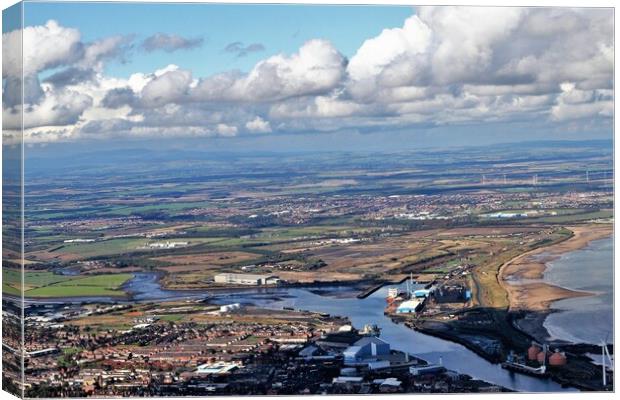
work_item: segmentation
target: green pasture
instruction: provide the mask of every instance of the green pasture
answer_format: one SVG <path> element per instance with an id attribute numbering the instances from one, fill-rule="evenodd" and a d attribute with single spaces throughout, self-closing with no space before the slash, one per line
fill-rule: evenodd
<path id="1" fill-rule="evenodd" d="M 133 274 L 105 274 L 86 277 L 74 277 L 74 279 L 67 280 L 40 287 L 26 291 L 25 295 L 28 297 L 66 297 L 89 296 L 120 296 L 125 295 L 123 291 L 119 290 L 120 286 L 133 277 Z"/>

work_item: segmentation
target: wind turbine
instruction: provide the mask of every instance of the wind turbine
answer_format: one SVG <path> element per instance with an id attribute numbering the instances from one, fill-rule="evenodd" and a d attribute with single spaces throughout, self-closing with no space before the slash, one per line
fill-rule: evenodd
<path id="1" fill-rule="evenodd" d="M 613 360 L 612 360 L 609 352 L 607 347 L 606 340 L 601 340 L 602 363 L 602 375 L 603 387 L 604 389 L 607 385 L 606 366 L 606 361 L 608 361 L 611 368 L 612 366 L 613 369 Z"/>

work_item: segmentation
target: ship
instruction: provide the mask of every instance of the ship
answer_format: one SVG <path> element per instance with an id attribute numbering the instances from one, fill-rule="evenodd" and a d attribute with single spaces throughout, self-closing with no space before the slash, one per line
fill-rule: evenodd
<path id="1" fill-rule="evenodd" d="M 381 332 L 381 329 L 375 324 L 366 324 L 363 328 L 363 329 L 359 331 L 360 334 L 366 336 L 372 336 L 379 337 Z"/>
<path id="2" fill-rule="evenodd" d="M 394 301 L 394 300 L 398 298 L 403 294 L 398 288 L 394 287 L 395 288 L 388 288 L 388 293 L 386 299 L 386 301 L 390 303 Z"/>

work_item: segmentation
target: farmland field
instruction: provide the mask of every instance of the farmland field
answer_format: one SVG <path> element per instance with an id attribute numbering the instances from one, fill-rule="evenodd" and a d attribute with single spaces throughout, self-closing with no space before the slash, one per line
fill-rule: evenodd
<path id="1" fill-rule="evenodd" d="M 120 286 L 128 280 L 132 278 L 132 274 L 105 274 L 89 277 L 80 277 L 68 279 L 53 283 L 52 281 L 48 284 L 25 291 L 26 296 L 31 297 L 61 297 L 84 296 L 121 296 L 125 293 L 120 290 Z"/>

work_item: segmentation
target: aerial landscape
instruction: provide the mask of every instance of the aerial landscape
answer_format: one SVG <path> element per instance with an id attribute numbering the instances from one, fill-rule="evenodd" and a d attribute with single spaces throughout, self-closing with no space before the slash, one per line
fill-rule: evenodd
<path id="1" fill-rule="evenodd" d="M 24 86 L 24 105 L 4 100 L 3 165 L 3 389 L 21 397 L 71 397 L 536 392 L 614 391 L 613 273 L 614 188 L 613 109 L 613 13 L 607 9 L 541 9 L 430 7 L 368 7 L 50 3 L 24 5 L 24 66 L 3 65 L 3 91 Z M 193 14 L 225 22 L 232 12 L 272 16 L 284 22 L 252 44 L 253 26 L 221 37 L 194 24 Z M 155 7 L 151 23 L 115 34 L 80 19 L 86 10 L 104 19 L 121 12 L 118 30 L 146 7 Z M 360 28 L 343 29 L 350 42 L 329 37 L 331 24 L 311 30 L 315 18 L 338 18 L 351 13 L 372 21 L 369 33 Z M 545 70 L 559 61 L 553 51 L 567 42 L 595 53 L 570 52 L 552 77 Z M 11 50 L 13 9 L 4 10 L 3 52 Z M 27 43 L 57 44 L 53 51 L 28 56 Z M 482 23 L 479 31 L 459 25 L 490 14 L 501 23 Z M 465 31 L 469 42 L 459 47 L 444 23 Z M 192 52 L 212 56 L 212 68 L 193 63 Z M 23 114 L 23 134 L 9 127 L 15 113 Z M 178 12 L 168 26 L 156 26 L 169 12 Z M 434 64 L 449 51 L 447 72 Z M 24 71 L 24 79 L 15 84 L 12 69 Z M 544 30 L 550 21 L 563 21 L 556 30 Z M 288 50 L 291 43 L 303 46 L 297 53 Z M 154 73 L 136 72 L 152 65 Z"/>

